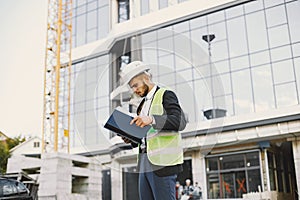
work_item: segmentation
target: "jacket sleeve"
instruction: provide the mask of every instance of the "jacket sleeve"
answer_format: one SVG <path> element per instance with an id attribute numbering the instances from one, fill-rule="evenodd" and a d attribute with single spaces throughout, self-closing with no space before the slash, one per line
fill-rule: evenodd
<path id="1" fill-rule="evenodd" d="M 163 131 L 180 131 L 184 129 L 186 125 L 186 121 L 183 110 L 182 109 L 179 104 L 178 99 L 175 93 L 172 91 L 166 90 L 163 96 L 163 105 L 164 111 L 163 115 L 153 115 L 154 119 L 155 119 L 155 123 L 153 126 L 155 129 Z"/>

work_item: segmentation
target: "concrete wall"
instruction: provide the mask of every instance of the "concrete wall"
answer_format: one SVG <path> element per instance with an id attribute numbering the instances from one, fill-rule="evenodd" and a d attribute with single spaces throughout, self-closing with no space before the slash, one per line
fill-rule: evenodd
<path id="1" fill-rule="evenodd" d="M 42 158 L 42 164 L 41 168 L 39 192 L 39 199 L 48 199 L 52 196 L 59 200 L 69 199 L 73 200 L 80 199 L 87 199 L 92 200 L 101 199 L 101 163 L 94 158 L 89 158 L 82 156 L 66 154 L 56 153 L 54 154 L 44 154 Z"/>
<path id="2" fill-rule="evenodd" d="M 50 153 L 48 154 L 43 154 L 41 159 L 22 156 L 14 156 L 8 160 L 8 173 L 27 171 L 41 171 L 35 177 L 39 185 L 38 194 L 38 198 L 42 200 L 66 200 L 64 199 L 73 200 L 82 200 L 86 199 L 93 200 L 97 200 L 101 199 L 101 179 L 102 177 L 101 172 L 102 168 L 99 160 L 95 158 L 90 158 L 83 156 L 60 153 Z"/>

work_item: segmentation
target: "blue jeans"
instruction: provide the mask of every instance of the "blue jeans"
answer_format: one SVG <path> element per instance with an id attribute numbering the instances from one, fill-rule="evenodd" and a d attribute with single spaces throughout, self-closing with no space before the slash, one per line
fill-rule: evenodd
<path id="1" fill-rule="evenodd" d="M 139 160 L 139 168 L 140 172 L 139 177 L 139 196 L 140 200 L 174 200 L 176 199 L 175 194 L 175 187 L 177 175 L 175 175 L 160 177 L 158 176 L 153 172 L 151 164 L 148 159 L 146 154 L 141 154 Z"/>

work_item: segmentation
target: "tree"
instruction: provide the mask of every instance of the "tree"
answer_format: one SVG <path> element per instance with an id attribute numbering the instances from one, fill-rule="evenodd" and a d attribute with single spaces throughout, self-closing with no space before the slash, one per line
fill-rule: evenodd
<path id="1" fill-rule="evenodd" d="M 7 161 L 9 157 L 9 150 L 5 141 L 0 141 L 0 174 L 2 174 L 6 172 L 7 162 Z"/>
<path id="2" fill-rule="evenodd" d="M 9 150 L 22 143 L 26 140 L 25 137 L 19 136 L 12 138 L 8 138 L 6 141 L 7 145 Z"/>
<path id="3" fill-rule="evenodd" d="M 10 149 L 11 149 L 16 146 L 25 141 L 25 138 L 20 136 L 16 136 L 18 137 L 10 138 L 9 138 L 3 141 L 0 141 L 0 174 L 4 174 L 6 171 L 8 158 L 10 157 Z"/>

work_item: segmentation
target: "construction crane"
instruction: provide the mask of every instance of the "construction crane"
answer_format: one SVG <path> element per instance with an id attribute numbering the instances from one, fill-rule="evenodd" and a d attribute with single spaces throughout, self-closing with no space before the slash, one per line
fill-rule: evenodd
<path id="1" fill-rule="evenodd" d="M 70 138 L 69 134 L 70 126 L 70 93 L 71 69 L 72 63 L 71 59 L 72 37 L 72 0 L 48 0 L 47 38 L 45 61 L 44 84 L 44 98 L 43 121 L 42 146 L 42 153 L 49 152 L 62 152 L 69 153 L 70 145 Z"/>

